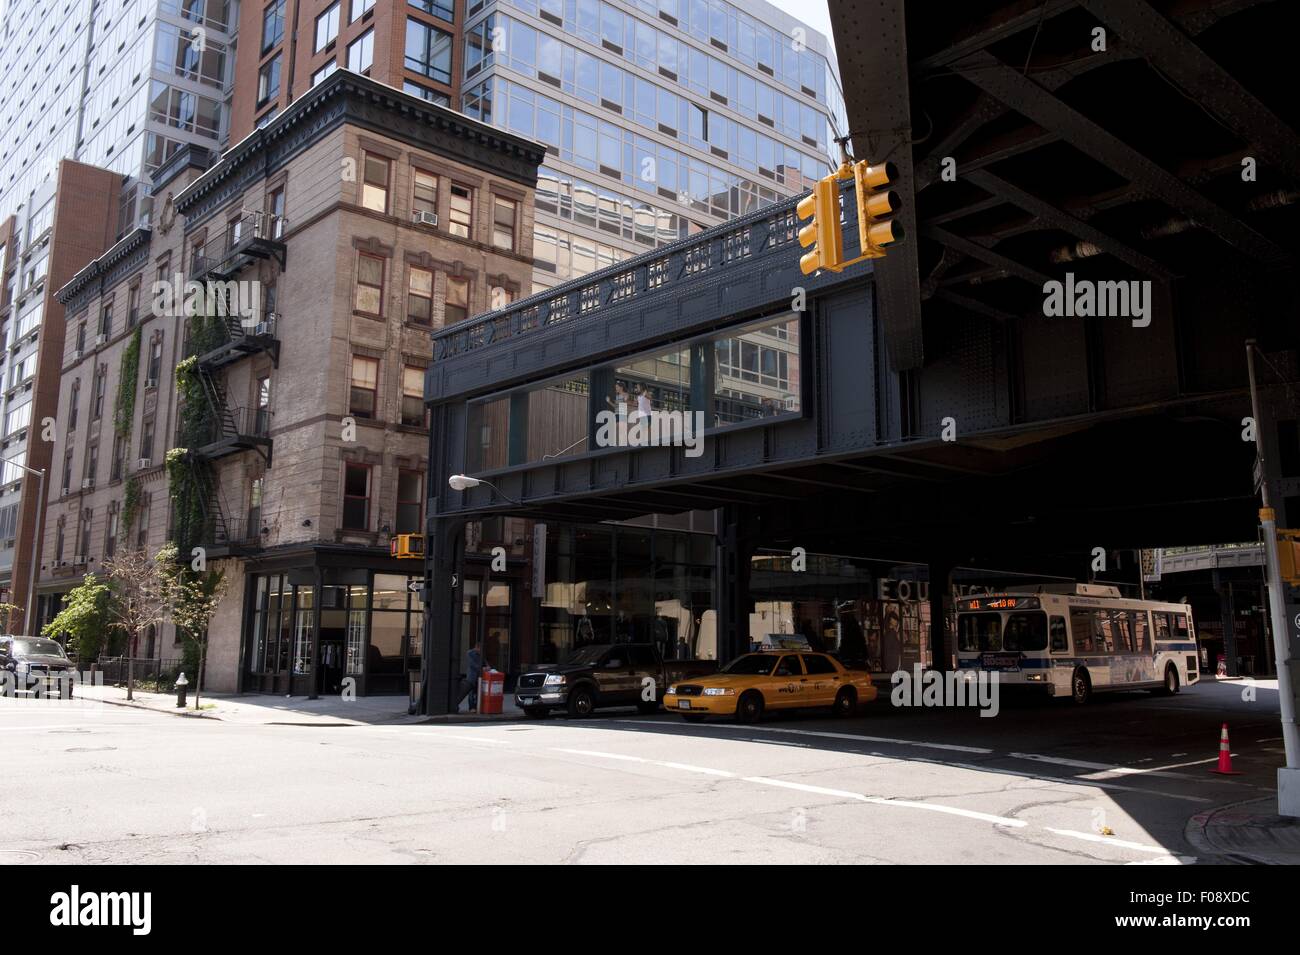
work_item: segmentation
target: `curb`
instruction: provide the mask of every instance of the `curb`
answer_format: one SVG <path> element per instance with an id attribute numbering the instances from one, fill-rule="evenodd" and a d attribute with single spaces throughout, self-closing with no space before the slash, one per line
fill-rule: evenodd
<path id="1" fill-rule="evenodd" d="M 1184 839 L 1195 848 L 1198 854 L 1213 857 L 1210 864 L 1253 865 L 1273 865 L 1280 864 L 1271 859 L 1241 851 L 1226 851 L 1218 847 L 1209 836 L 1206 831 L 1217 814 L 1253 804 L 1268 801 L 1270 797 L 1259 797 L 1222 805 L 1198 813 L 1189 818 L 1184 831 Z"/>
<path id="2" fill-rule="evenodd" d="M 97 702 L 108 705 L 125 707 L 189 718 L 212 719 L 223 722 L 222 717 L 210 713 L 196 712 L 186 709 L 178 710 L 167 710 L 149 706 L 136 701 L 101 699 L 103 698 L 82 698 L 86 699 L 93 699 Z"/>

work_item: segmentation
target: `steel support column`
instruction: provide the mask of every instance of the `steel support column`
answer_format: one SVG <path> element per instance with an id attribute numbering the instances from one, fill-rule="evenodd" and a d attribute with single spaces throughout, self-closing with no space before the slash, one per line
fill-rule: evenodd
<path id="1" fill-rule="evenodd" d="M 427 715 L 455 712 L 458 702 L 458 667 L 456 638 L 460 630 L 460 592 L 464 520 L 453 518 L 431 518 L 428 523 L 426 538 L 425 580 L 423 593 L 425 604 L 423 672 L 420 712 Z"/>

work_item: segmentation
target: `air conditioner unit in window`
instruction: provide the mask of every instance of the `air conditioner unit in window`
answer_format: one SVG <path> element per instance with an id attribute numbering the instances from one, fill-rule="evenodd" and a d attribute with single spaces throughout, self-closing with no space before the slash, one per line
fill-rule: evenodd
<path id="1" fill-rule="evenodd" d="M 145 382 L 145 386 L 146 390 L 155 389 L 158 385 L 158 380 L 155 378 L 147 378 Z"/>
<path id="2" fill-rule="evenodd" d="M 137 470 L 144 470 L 151 467 L 151 458 L 140 458 L 137 462 Z"/>
<path id="3" fill-rule="evenodd" d="M 7 549 L 11 549 L 15 546 L 16 542 L 16 538 L 9 538 L 5 540 L 4 547 Z"/>
<path id="4" fill-rule="evenodd" d="M 108 340 L 108 336 L 104 334 L 100 334 L 96 336 L 95 342 L 96 346 L 100 346 L 106 344 Z"/>
<path id="5" fill-rule="evenodd" d="M 83 555 L 75 555 L 73 561 L 74 565 L 83 565 L 87 563 L 86 557 Z"/>
<path id="6" fill-rule="evenodd" d="M 79 361 L 83 357 L 83 353 L 82 349 L 75 349 L 72 354 L 72 361 Z"/>
<path id="7" fill-rule="evenodd" d="M 90 489 L 94 487 L 94 478 L 86 478 L 82 480 L 81 486 L 83 490 Z"/>
<path id="8" fill-rule="evenodd" d="M 418 224 L 423 224 L 436 227 L 438 224 L 438 218 L 436 213 L 424 211 L 417 211 L 413 213 L 413 221 Z"/>
<path id="9" fill-rule="evenodd" d="M 57 569 L 68 566 L 70 562 L 63 560 L 55 560 L 53 566 L 56 570 Z"/>

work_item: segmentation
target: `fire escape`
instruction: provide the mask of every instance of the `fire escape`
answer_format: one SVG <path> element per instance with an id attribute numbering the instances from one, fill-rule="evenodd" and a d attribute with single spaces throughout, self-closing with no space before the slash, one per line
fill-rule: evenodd
<path id="1" fill-rule="evenodd" d="M 249 212 L 230 225 L 214 255 L 195 255 L 190 278 L 203 283 L 208 294 L 205 298 L 211 322 L 197 358 L 197 374 L 211 414 L 212 427 L 205 443 L 194 450 L 197 460 L 211 463 L 229 455 L 252 451 L 260 455 L 269 469 L 272 460 L 271 413 L 268 408 L 231 406 L 224 370 L 245 358 L 264 352 L 278 369 L 280 343 L 277 334 L 278 315 L 260 296 L 255 308 L 249 308 L 239 286 L 230 286 L 245 270 L 263 260 L 275 260 L 283 273 L 287 252 L 283 237 L 287 224 L 283 217 L 260 212 Z M 211 556 L 246 555 L 260 549 L 259 527 L 249 525 L 244 519 L 228 517 L 222 505 L 218 480 L 209 483 L 199 480 L 198 485 L 207 519 Z"/>

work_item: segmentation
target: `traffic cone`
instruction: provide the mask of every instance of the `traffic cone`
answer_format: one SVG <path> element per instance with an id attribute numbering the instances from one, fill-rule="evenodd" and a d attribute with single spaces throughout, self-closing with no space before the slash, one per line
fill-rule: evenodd
<path id="1" fill-rule="evenodd" d="M 1232 769 L 1231 755 L 1227 722 L 1222 724 L 1217 768 L 1210 772 L 1223 775 L 1241 775 Z"/>

